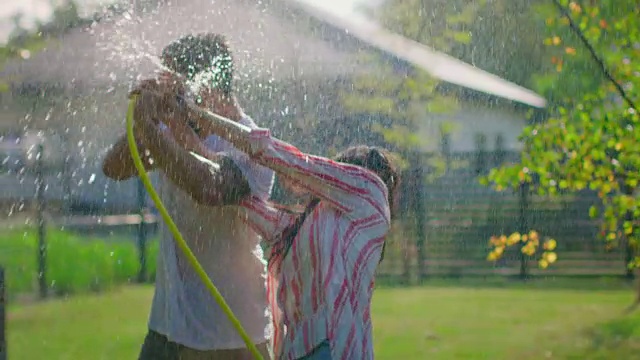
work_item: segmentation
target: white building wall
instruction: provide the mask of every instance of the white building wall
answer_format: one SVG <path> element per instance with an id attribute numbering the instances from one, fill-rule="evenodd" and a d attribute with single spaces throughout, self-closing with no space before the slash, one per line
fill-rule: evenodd
<path id="1" fill-rule="evenodd" d="M 483 133 L 486 137 L 488 151 L 494 150 L 496 138 L 501 133 L 504 141 L 503 150 L 519 150 L 522 146 L 518 139 L 526 124 L 525 114 L 503 108 L 484 107 L 477 105 L 463 104 L 459 105 L 458 110 L 449 115 L 425 115 L 425 119 L 420 125 L 420 133 L 424 139 L 423 148 L 425 152 L 440 151 L 440 128 L 445 123 L 451 124 L 452 128 L 450 147 L 452 152 L 464 152 L 476 150 L 476 136 Z"/>

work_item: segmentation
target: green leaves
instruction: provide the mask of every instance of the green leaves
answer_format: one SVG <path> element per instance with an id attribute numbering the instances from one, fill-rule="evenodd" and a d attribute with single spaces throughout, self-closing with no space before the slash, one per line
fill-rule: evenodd
<path id="1" fill-rule="evenodd" d="M 341 94 L 342 104 L 347 110 L 354 113 L 383 115 L 386 119 L 380 123 L 373 124 L 370 129 L 382 135 L 385 141 L 401 153 L 418 150 L 429 141 L 438 142 L 441 135 L 455 130 L 447 122 L 440 119 L 440 134 L 434 126 L 434 133 L 424 130 L 423 124 L 429 116 L 438 115 L 442 118 L 457 109 L 457 98 L 452 95 L 443 95 L 436 89 L 440 82 L 421 69 L 410 69 L 408 74 L 396 70 L 378 59 L 368 58 L 369 62 L 373 68 L 369 73 L 374 75 L 359 76 L 355 81 L 352 89 Z M 429 3 L 421 0 L 393 0 L 385 3 L 380 21 L 388 28 L 416 41 L 447 51 L 452 45 L 469 43 L 473 39 L 468 28 L 476 18 L 478 9 L 487 1 L 470 2 L 459 0 L 450 1 L 434 0 Z M 429 159 L 430 174 L 441 174 L 447 162 L 437 157 Z"/>
<path id="2" fill-rule="evenodd" d="M 638 115 L 630 111 L 610 82 L 606 80 L 598 66 L 567 26 L 568 21 L 542 7 L 538 7 L 547 25 L 547 45 L 555 51 L 547 73 L 536 75 L 536 83 L 558 103 L 547 122 L 524 130 L 521 136 L 524 147 L 520 163 L 493 170 L 482 183 L 491 184 L 498 190 L 518 186 L 521 181 L 531 181 L 518 171 L 525 168 L 538 175 L 539 180 L 536 184 L 539 193 L 553 195 L 559 190 L 575 192 L 588 188 L 596 192 L 602 203 L 602 212 L 594 205 L 589 210 L 589 216 L 602 219 L 602 233 L 605 240 L 614 244 L 621 236 L 633 243 L 638 239 L 637 219 L 640 214 L 639 192 L 640 172 L 640 136 Z M 634 1 L 610 1 L 596 2 L 565 2 L 573 19 L 584 31 L 585 36 L 604 60 L 615 79 L 627 89 L 640 89 L 637 64 L 629 60 L 640 57 L 640 10 Z M 638 91 L 628 94 L 636 104 L 640 101 Z M 567 48 L 576 49 L 575 53 L 569 54 Z M 563 63 L 561 71 L 556 67 Z"/>

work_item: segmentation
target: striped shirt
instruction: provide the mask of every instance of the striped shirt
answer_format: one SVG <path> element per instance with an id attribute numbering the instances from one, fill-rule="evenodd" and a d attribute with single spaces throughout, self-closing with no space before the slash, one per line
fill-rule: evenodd
<path id="1" fill-rule="evenodd" d="M 332 359 L 373 359 L 372 332 L 370 312 L 375 270 L 380 260 L 383 243 L 390 226 L 390 212 L 386 186 L 378 176 L 363 168 L 303 153 L 293 146 L 271 137 L 267 129 L 252 130 L 250 137 L 254 161 L 275 171 L 318 198 L 320 202 L 308 216 L 299 231 L 291 247 L 284 257 L 277 255 L 270 259 L 267 280 L 267 294 L 273 322 L 272 342 L 278 359 L 295 359 L 305 356 L 325 340 L 329 341 Z M 278 254 L 278 235 L 299 216 L 277 209 L 263 199 L 253 196 L 241 203 L 247 210 L 246 222 L 268 242 L 271 254 Z"/>

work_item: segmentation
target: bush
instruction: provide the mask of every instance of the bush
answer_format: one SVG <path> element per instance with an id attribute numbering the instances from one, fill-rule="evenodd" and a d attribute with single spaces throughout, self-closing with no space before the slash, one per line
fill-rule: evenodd
<path id="1" fill-rule="evenodd" d="M 47 230 L 47 259 L 46 278 L 51 290 L 58 295 L 63 295 L 81 292 L 106 290 L 116 285 L 126 283 L 136 278 L 140 266 L 135 242 L 128 238 L 94 238 L 77 235 L 66 231 Z M 7 279 L 7 289 L 9 296 L 35 291 L 37 284 L 37 237 L 34 229 L 25 230 L 4 230 L 0 235 L 0 265 L 5 267 Z M 157 242 L 149 242 L 147 272 L 152 280 L 155 275 L 155 258 L 157 254 Z"/>

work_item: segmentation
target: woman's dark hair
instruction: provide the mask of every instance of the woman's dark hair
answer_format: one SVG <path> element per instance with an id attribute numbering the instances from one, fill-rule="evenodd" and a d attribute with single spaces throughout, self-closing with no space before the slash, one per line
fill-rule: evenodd
<path id="1" fill-rule="evenodd" d="M 365 168 L 375 173 L 386 184 L 388 191 L 388 199 L 390 208 L 393 215 L 393 209 L 395 190 L 399 181 L 398 168 L 391 153 L 381 148 L 365 146 L 354 146 L 337 155 L 334 159 L 335 161 L 358 166 Z M 296 236 L 306 217 L 321 200 L 316 198 L 309 203 L 304 211 L 298 213 L 298 217 L 294 223 L 285 228 L 283 232 L 279 234 L 280 240 L 275 242 L 280 246 L 273 250 L 269 258 L 269 264 L 277 257 L 281 256 L 285 257 L 293 243 Z M 386 244 L 385 242 L 382 249 L 380 261 L 383 260 Z M 279 209 L 287 211 L 286 207 L 278 207 Z M 298 212 L 296 211 L 288 211 L 289 212 Z"/>
<path id="2" fill-rule="evenodd" d="M 361 145 L 362 146 L 354 146 L 347 149 L 334 157 L 334 161 L 360 166 L 365 168 L 377 174 L 386 185 L 388 190 L 388 198 L 390 207 L 393 214 L 393 209 L 395 190 L 400 179 L 397 164 L 392 154 L 387 150 L 380 148 Z"/>
<path id="3" fill-rule="evenodd" d="M 232 56 L 224 36 L 218 34 L 208 33 L 187 35 L 167 45 L 162 51 L 162 60 L 165 66 L 178 73 L 186 77 L 190 81 L 203 81 L 202 85 L 210 88 L 219 90 L 229 96 L 232 92 L 232 86 L 234 69 Z"/>
<path id="4" fill-rule="evenodd" d="M 381 148 L 365 146 L 355 146 L 349 148 L 341 153 L 334 157 L 336 161 L 363 167 L 377 174 L 386 185 L 388 190 L 388 199 L 392 217 L 394 213 L 394 200 L 396 188 L 400 180 L 399 176 L 398 167 L 394 158 L 390 152 Z M 386 240 L 383 245 L 379 262 L 383 261 L 386 245 Z"/>

